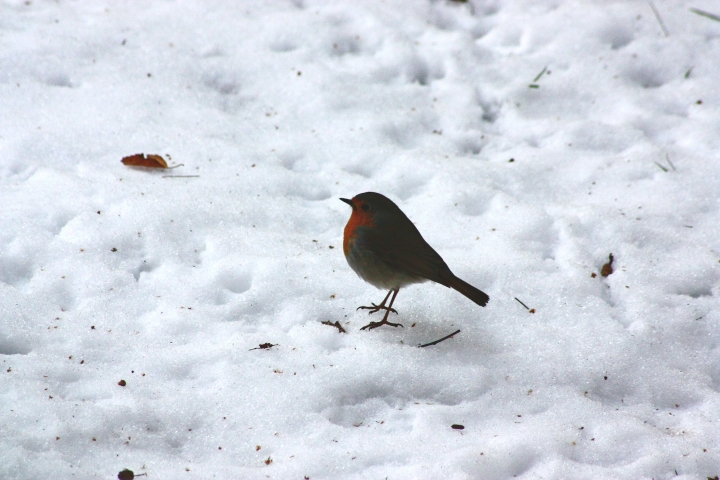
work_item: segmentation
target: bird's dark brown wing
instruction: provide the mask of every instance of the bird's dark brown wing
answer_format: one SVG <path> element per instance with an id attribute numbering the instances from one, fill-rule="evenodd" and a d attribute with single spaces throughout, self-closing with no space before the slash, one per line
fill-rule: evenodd
<path id="1" fill-rule="evenodd" d="M 403 213 L 402 217 L 395 215 L 389 218 L 379 219 L 383 228 L 376 228 L 368 229 L 366 246 L 370 248 L 377 257 L 392 267 L 396 269 L 416 275 L 449 287 L 451 281 L 454 276 L 447 265 L 440 256 L 424 239 L 412 222 Z"/>
<path id="2" fill-rule="evenodd" d="M 422 277 L 456 290 L 477 304 L 484 307 L 489 300 L 489 296 L 484 292 L 469 284 L 453 274 L 447 265 L 440 256 L 422 237 L 415 227 L 411 224 L 417 235 L 410 235 L 403 231 L 404 235 L 396 234 L 386 234 L 381 245 L 387 246 L 379 252 L 375 252 L 376 256 L 394 268 Z M 385 228 L 385 232 L 391 231 Z"/>

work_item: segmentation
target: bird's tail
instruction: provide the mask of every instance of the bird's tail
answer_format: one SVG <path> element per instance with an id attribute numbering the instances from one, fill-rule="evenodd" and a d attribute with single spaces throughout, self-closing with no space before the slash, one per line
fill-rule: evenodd
<path id="1" fill-rule="evenodd" d="M 459 278 L 455 276 L 449 282 L 448 286 L 462 294 L 477 304 L 484 307 L 489 300 L 489 296 L 485 293 Z"/>

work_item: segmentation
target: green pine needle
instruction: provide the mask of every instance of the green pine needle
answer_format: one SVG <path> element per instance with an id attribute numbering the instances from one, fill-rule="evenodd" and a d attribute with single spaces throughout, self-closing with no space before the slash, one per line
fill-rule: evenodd
<path id="1" fill-rule="evenodd" d="M 533 82 L 537 82 L 547 70 L 547 66 L 545 66 L 541 72 L 534 78 Z"/>
<path id="2" fill-rule="evenodd" d="M 701 10 L 694 8 L 693 8 L 688 9 L 692 12 L 710 19 L 720 22 L 720 16 Z"/>

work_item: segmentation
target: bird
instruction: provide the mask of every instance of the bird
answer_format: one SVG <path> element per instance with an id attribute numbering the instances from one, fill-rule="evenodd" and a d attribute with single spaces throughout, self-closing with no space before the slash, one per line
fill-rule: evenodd
<path id="1" fill-rule="evenodd" d="M 397 313 L 392 307 L 400 288 L 429 280 L 456 290 L 477 304 L 484 307 L 490 299 L 488 295 L 454 275 L 443 259 L 425 240 L 412 222 L 393 201 L 381 194 L 373 192 L 367 192 L 356 195 L 351 199 L 339 198 L 352 207 L 352 213 L 344 229 L 343 251 L 349 265 L 361 279 L 380 289 L 388 289 L 388 293 L 379 305 L 362 306 L 357 309 L 368 309 L 370 315 L 382 310 L 386 312 L 381 322 L 372 322 L 361 328 L 370 330 L 385 325 L 396 327 L 403 325 L 387 321 L 390 312 Z"/>

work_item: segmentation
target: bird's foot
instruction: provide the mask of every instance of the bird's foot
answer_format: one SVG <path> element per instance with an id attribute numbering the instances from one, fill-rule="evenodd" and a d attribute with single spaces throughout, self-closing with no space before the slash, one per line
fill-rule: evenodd
<path id="1" fill-rule="evenodd" d="M 371 303 L 372 306 L 361 306 L 356 309 L 357 310 L 362 309 L 366 309 L 371 310 L 367 313 L 371 314 L 375 313 L 381 310 L 385 310 L 389 312 L 392 312 L 396 314 L 398 313 L 394 308 L 386 307 L 384 304 L 378 305 Z M 378 322 L 373 322 L 376 323 Z"/>
<path id="2" fill-rule="evenodd" d="M 360 330 L 367 330 L 365 329 L 371 330 L 379 327 L 383 325 L 387 325 L 395 327 L 402 327 L 404 328 L 402 324 L 389 322 L 385 319 L 381 320 L 383 321 L 377 322 L 371 322 L 367 325 L 361 328 Z"/>

